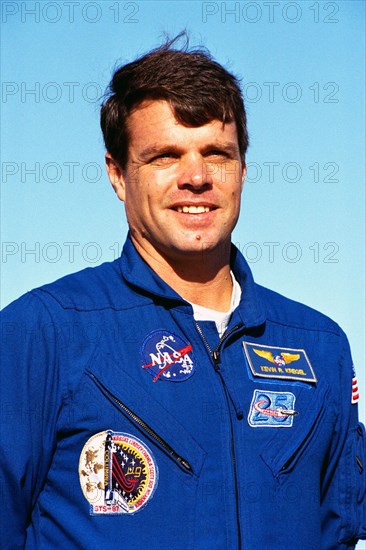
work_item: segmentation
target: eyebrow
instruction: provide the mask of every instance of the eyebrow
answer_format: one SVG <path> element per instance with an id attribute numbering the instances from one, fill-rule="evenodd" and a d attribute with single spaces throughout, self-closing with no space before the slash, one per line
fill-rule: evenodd
<path id="1" fill-rule="evenodd" d="M 157 145 L 152 145 L 147 147 L 143 149 L 139 156 L 144 159 L 155 155 L 156 154 L 162 153 L 168 151 L 170 151 L 176 153 L 181 153 L 181 148 L 180 148 L 175 144 L 155 144 Z"/>
<path id="2" fill-rule="evenodd" d="M 156 144 L 149 146 L 142 150 L 139 156 L 143 159 L 146 159 L 157 154 L 168 152 L 172 152 L 178 155 L 183 152 L 183 148 L 176 144 L 160 143 L 162 144 Z M 220 150 L 230 155 L 235 156 L 240 153 L 239 146 L 231 142 L 212 142 L 203 146 L 199 151 L 204 154 L 212 150 Z"/>
<path id="3" fill-rule="evenodd" d="M 216 149 L 221 150 L 225 152 L 230 155 L 234 156 L 238 155 L 240 151 L 238 145 L 233 143 L 234 142 L 214 142 L 207 144 L 202 150 L 203 153 L 208 152 L 213 149 Z"/>

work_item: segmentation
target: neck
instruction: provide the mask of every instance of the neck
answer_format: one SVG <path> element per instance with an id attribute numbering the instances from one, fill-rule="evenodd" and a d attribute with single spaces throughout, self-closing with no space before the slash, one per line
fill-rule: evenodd
<path id="1" fill-rule="evenodd" d="M 224 312 L 228 311 L 230 307 L 233 287 L 230 272 L 230 266 L 226 265 L 216 272 L 208 275 L 207 272 L 200 277 L 196 276 L 196 280 L 192 280 L 187 278 L 183 275 L 173 271 L 165 277 L 161 274 L 159 274 L 168 284 L 186 300 L 191 303 L 205 307 L 214 310 Z"/>
<path id="2" fill-rule="evenodd" d="M 181 296 L 189 302 L 218 311 L 224 312 L 229 310 L 231 304 L 232 290 L 232 281 L 230 273 L 230 243 L 226 244 L 219 250 L 205 251 L 205 255 L 197 254 L 172 259 L 143 247 L 132 237 L 133 242 L 138 252 L 150 267 L 170 286 Z"/>

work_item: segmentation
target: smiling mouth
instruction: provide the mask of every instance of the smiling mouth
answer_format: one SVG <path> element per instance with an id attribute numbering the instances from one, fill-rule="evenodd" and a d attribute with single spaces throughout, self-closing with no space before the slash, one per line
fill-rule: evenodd
<path id="1" fill-rule="evenodd" d="M 202 205 L 196 206 L 189 205 L 185 206 L 178 206 L 174 209 L 178 212 L 181 213 L 198 214 L 207 213 L 213 210 L 214 210 L 214 208 L 207 206 L 200 206 Z"/>

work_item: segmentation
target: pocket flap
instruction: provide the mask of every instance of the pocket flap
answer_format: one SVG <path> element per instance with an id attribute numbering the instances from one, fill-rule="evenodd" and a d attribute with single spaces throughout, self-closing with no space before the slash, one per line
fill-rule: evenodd
<path id="1" fill-rule="evenodd" d="M 317 388 L 314 388 L 311 394 L 306 394 L 309 399 L 308 405 L 301 413 L 295 426 L 291 428 L 291 432 L 287 431 L 288 438 L 284 441 L 283 435 L 276 430 L 275 434 L 268 442 L 260 454 L 261 457 L 270 469 L 275 477 L 294 465 L 311 440 L 311 436 L 314 432 L 317 426 L 321 421 L 325 411 L 324 402 L 330 390 L 328 384 L 324 382 L 318 382 Z"/>
<path id="2" fill-rule="evenodd" d="M 147 437 L 169 455 L 165 448 L 147 431 L 124 410 L 118 405 L 117 400 L 124 405 L 138 417 L 180 456 L 188 461 L 192 469 L 194 475 L 199 476 L 206 454 L 199 444 L 179 421 L 160 403 L 137 382 L 118 365 L 110 355 L 104 352 L 97 351 L 86 370 L 86 374 L 90 377 L 107 399 Z"/>

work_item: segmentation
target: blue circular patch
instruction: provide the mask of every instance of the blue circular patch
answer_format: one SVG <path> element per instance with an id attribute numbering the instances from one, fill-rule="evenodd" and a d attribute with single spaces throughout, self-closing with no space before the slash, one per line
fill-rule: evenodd
<path id="1" fill-rule="evenodd" d="M 160 380 L 165 380 L 175 382 L 180 382 L 188 379 L 194 372 L 196 364 L 192 350 L 192 346 L 180 337 L 170 332 L 163 330 L 157 330 L 150 333 L 145 339 L 142 345 L 142 368 L 148 371 L 153 378 L 153 382 Z"/>

